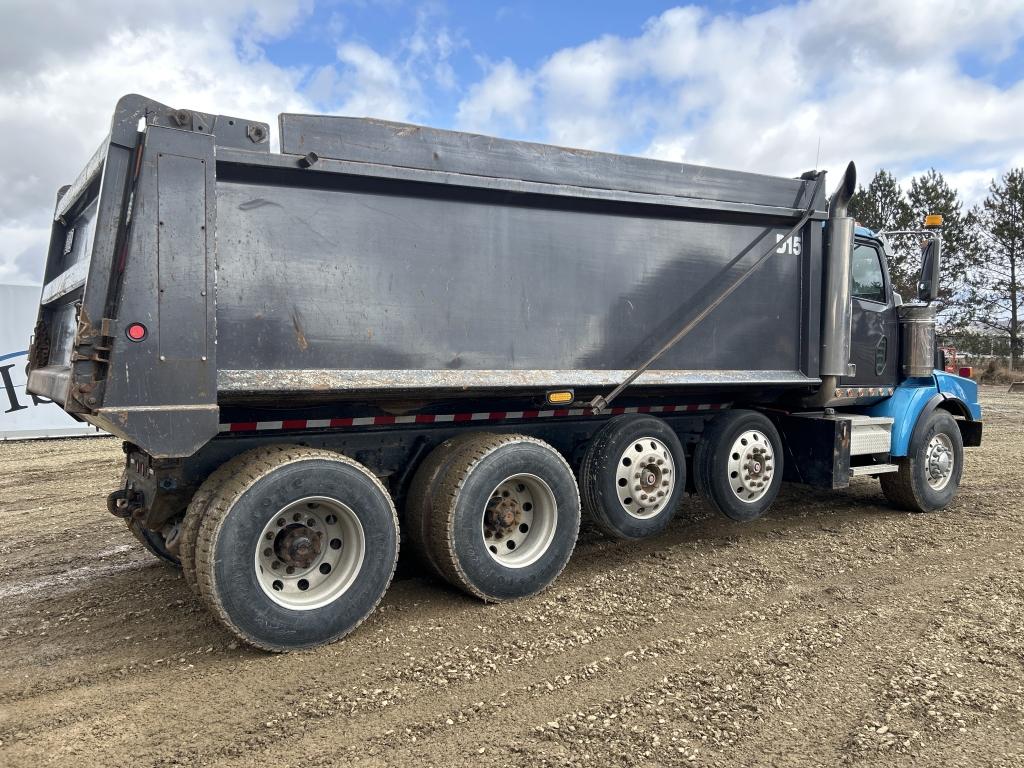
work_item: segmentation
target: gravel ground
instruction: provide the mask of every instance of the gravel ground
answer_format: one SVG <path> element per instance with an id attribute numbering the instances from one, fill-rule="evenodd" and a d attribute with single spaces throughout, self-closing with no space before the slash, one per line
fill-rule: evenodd
<path id="1" fill-rule="evenodd" d="M 560 580 L 541 596 L 514 604 L 486 606 L 418 575 L 397 579 L 378 612 L 347 640 L 313 652 L 275 656 L 240 647 L 212 622 L 177 572 L 155 561 L 104 508 L 104 496 L 118 481 L 122 458 L 118 442 L 100 438 L 0 445 L 0 766 L 313 766 L 764 765 L 796 766 L 885 765 L 1024 766 L 1024 496 L 1019 478 L 1024 461 L 1024 397 L 985 390 L 985 446 L 968 451 L 963 488 L 950 510 L 915 516 L 888 507 L 875 480 L 859 479 L 846 491 L 829 493 L 788 486 L 768 517 L 747 525 L 732 524 L 691 498 L 665 535 L 642 543 L 618 544 L 584 528 L 575 556 Z"/>

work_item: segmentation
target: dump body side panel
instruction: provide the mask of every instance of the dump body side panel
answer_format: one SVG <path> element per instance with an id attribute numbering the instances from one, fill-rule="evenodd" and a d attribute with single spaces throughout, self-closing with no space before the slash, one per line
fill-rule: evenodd
<path id="1" fill-rule="evenodd" d="M 727 285 L 789 228 L 788 222 L 745 218 L 710 220 L 663 208 L 622 203 L 611 208 L 536 196 L 498 197 L 474 190 L 439 197 L 429 185 L 400 181 L 368 188 L 317 188 L 315 176 L 306 176 L 311 186 L 262 185 L 224 181 L 218 183 L 218 280 L 219 365 L 224 370 L 323 369 L 447 371 L 617 371 L 637 365 L 704 305 L 705 298 Z M 805 289 L 802 258 L 780 253 L 657 365 L 659 370 L 801 373 L 801 323 Z"/>

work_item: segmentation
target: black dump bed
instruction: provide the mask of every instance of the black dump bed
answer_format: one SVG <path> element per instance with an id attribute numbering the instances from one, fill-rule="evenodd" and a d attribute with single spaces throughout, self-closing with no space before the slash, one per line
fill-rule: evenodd
<path id="1" fill-rule="evenodd" d="M 270 153 L 266 124 L 175 109 L 130 95 L 118 104 L 110 133 L 83 174 L 58 200 L 29 378 L 29 389 L 161 456 L 187 456 L 216 433 L 219 409 L 227 405 L 390 400 L 425 403 L 439 397 L 532 395 L 560 386 L 595 395 L 618 383 L 810 212 L 810 219 L 794 242 L 782 242 L 762 267 L 637 382 L 636 394 L 655 396 L 685 388 L 733 387 L 749 392 L 812 387 L 818 382 L 822 240 L 825 199 L 819 177 L 787 179 L 555 147 L 365 119 L 293 115 L 280 116 L 281 153 Z M 141 341 L 128 338 L 130 324 L 146 329 Z"/>

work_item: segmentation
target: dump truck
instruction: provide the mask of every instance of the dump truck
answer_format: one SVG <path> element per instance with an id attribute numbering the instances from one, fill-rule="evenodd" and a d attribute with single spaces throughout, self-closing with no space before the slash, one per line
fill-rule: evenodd
<path id="1" fill-rule="evenodd" d="M 393 577 L 401 543 L 429 573 L 488 603 L 536 595 L 560 575 L 574 549 L 582 514 L 612 538 L 639 539 L 664 531 L 687 493 L 697 493 L 732 521 L 750 521 L 767 512 L 784 481 L 838 490 L 857 476 L 874 477 L 895 507 L 924 513 L 947 507 L 961 482 L 964 446 L 980 445 L 982 424 L 975 383 L 935 368 L 935 306 L 941 263 L 941 228 L 924 227 L 920 294 L 905 303 L 891 288 L 886 237 L 857 226 L 846 208 L 857 183 L 852 162 L 829 196 L 821 170 L 786 178 L 587 151 L 362 118 L 281 114 L 277 151 L 271 151 L 268 123 L 171 107 L 134 94 L 118 101 L 108 135 L 73 183 L 58 190 L 27 389 L 124 441 L 126 468 L 107 505 L 154 555 L 180 567 L 216 620 L 248 644 L 275 652 L 307 648 L 346 636 L 375 609 Z"/>

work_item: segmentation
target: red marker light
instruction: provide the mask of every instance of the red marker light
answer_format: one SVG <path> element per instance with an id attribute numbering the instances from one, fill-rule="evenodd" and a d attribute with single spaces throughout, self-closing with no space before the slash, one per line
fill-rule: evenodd
<path id="1" fill-rule="evenodd" d="M 147 335 L 147 329 L 142 323 L 133 323 L 126 327 L 126 334 L 129 339 L 136 342 L 144 340 Z"/>

